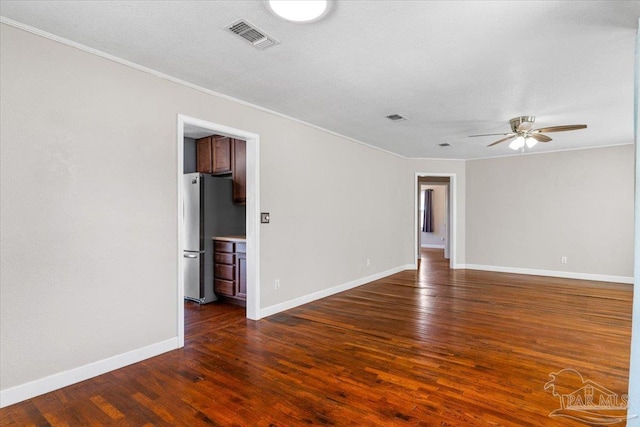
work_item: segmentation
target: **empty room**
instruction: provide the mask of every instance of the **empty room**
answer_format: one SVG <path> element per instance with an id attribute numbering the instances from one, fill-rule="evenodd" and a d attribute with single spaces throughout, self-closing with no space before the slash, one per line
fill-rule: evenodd
<path id="1" fill-rule="evenodd" d="M 156 425 L 205 426 L 389 425 L 456 426 L 640 426 L 640 298 L 632 292 L 638 267 L 638 40 L 640 1 L 264 1 L 0 1 L 0 424 L 4 426 Z"/>

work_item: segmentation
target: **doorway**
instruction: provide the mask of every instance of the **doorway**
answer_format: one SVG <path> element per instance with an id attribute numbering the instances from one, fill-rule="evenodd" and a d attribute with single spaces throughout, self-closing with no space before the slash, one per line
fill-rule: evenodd
<path id="1" fill-rule="evenodd" d="M 456 174 L 430 173 L 416 173 L 414 185 L 415 202 L 415 222 L 414 226 L 416 255 L 416 263 L 418 268 L 420 267 L 421 251 L 423 247 L 441 247 L 444 251 L 444 258 L 449 260 L 449 268 L 456 268 L 456 220 L 457 216 L 456 203 Z M 423 191 L 427 189 L 439 189 L 438 195 L 439 205 L 434 209 L 441 209 L 440 214 L 435 216 L 438 223 L 436 228 L 437 232 L 436 240 L 426 241 L 427 234 L 422 233 Z"/>
<path id="2" fill-rule="evenodd" d="M 184 140 L 185 136 L 196 138 L 200 135 L 217 134 L 246 141 L 246 212 L 247 278 L 246 317 L 253 320 L 257 320 L 261 317 L 259 304 L 260 298 L 259 274 L 260 256 L 260 235 L 259 220 L 260 216 L 259 189 L 259 135 L 242 130 L 183 115 L 178 115 L 177 132 L 177 223 L 178 250 L 176 256 L 178 268 L 177 275 L 177 291 L 178 335 L 179 347 L 184 347 L 184 281 L 183 252 L 183 212 L 182 205 L 184 197 L 182 183 L 184 168 Z"/>
<path id="3" fill-rule="evenodd" d="M 449 223 L 448 216 L 448 204 L 449 182 L 447 177 L 445 182 L 437 182 L 421 180 L 419 188 L 421 200 L 419 204 L 420 214 L 420 232 L 418 233 L 420 246 L 421 248 L 442 249 L 444 254 L 444 259 L 450 259 L 449 247 L 448 228 Z M 426 231 L 424 221 L 426 208 L 430 211 L 429 215 L 431 224 L 430 230 Z M 426 203 L 430 205 L 427 208 Z M 428 195 L 428 203 L 426 201 Z"/>

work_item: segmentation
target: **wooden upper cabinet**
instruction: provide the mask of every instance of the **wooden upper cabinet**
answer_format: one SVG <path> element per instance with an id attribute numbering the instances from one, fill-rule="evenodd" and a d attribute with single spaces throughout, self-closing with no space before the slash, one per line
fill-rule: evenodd
<path id="1" fill-rule="evenodd" d="M 208 174 L 221 175 L 232 173 L 232 149 L 233 139 L 218 135 L 214 135 L 207 137 L 196 140 L 197 172 Z"/>
<path id="2" fill-rule="evenodd" d="M 237 204 L 246 204 L 246 141 L 217 135 L 212 135 L 207 137 L 196 140 L 197 168 L 197 172 L 206 174 L 221 175 L 232 174 L 233 186 L 233 202 Z"/>
<path id="3" fill-rule="evenodd" d="M 212 136 L 213 143 L 212 152 L 213 150 L 212 166 L 212 174 L 225 174 L 232 173 L 232 139 L 228 137 L 216 136 Z"/>
<path id="4" fill-rule="evenodd" d="M 211 137 L 207 137 L 196 140 L 196 168 L 197 172 L 209 174 L 213 173 L 212 172 L 212 162 L 213 154 L 212 150 Z"/>
<path id="5" fill-rule="evenodd" d="M 233 202 L 239 204 L 246 204 L 246 141 L 242 140 L 234 139 L 233 142 L 232 168 L 233 174 Z"/>

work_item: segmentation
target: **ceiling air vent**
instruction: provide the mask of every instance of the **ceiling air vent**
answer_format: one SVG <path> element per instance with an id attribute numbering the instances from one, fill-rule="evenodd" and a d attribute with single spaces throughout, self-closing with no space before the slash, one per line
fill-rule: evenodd
<path id="1" fill-rule="evenodd" d="M 268 35 L 263 31 L 257 28 L 257 27 L 245 20 L 237 20 L 223 28 L 247 41 L 257 49 L 262 50 L 280 43 L 278 40 Z"/>
<path id="2" fill-rule="evenodd" d="M 402 116 L 403 115 L 396 114 L 392 114 L 385 117 L 387 118 L 394 122 L 407 120 L 407 118 Z"/>

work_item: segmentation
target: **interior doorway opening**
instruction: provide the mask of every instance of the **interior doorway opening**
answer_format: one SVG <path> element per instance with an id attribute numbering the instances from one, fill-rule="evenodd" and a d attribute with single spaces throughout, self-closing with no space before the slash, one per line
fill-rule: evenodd
<path id="1" fill-rule="evenodd" d="M 420 230 L 419 235 L 420 248 L 443 249 L 445 258 L 450 259 L 448 222 L 448 203 L 449 183 L 446 177 L 447 181 L 442 183 L 421 181 L 420 184 Z"/>
<path id="2" fill-rule="evenodd" d="M 207 135 L 215 134 L 246 141 L 246 285 L 246 317 L 255 321 L 260 318 L 259 267 L 260 263 L 259 194 L 259 135 L 253 133 L 219 124 L 183 115 L 178 115 L 177 132 L 177 237 L 177 296 L 177 327 L 179 347 L 184 347 L 185 314 L 184 309 L 184 270 L 183 257 L 184 245 L 183 212 L 184 192 L 182 184 L 184 170 L 184 137 L 197 138 Z"/>
<path id="3" fill-rule="evenodd" d="M 416 265 L 420 269 L 421 261 L 421 252 L 423 248 L 440 249 L 444 250 L 444 258 L 449 260 L 449 268 L 455 268 L 456 262 L 456 247 L 455 243 L 456 229 L 456 204 L 455 200 L 456 188 L 456 174 L 426 173 L 416 173 L 415 184 L 415 220 L 414 229 L 415 233 Z M 429 231 L 423 231 L 425 215 L 425 209 L 430 209 L 434 228 Z M 425 205 L 425 193 L 431 189 L 430 206 Z"/>

